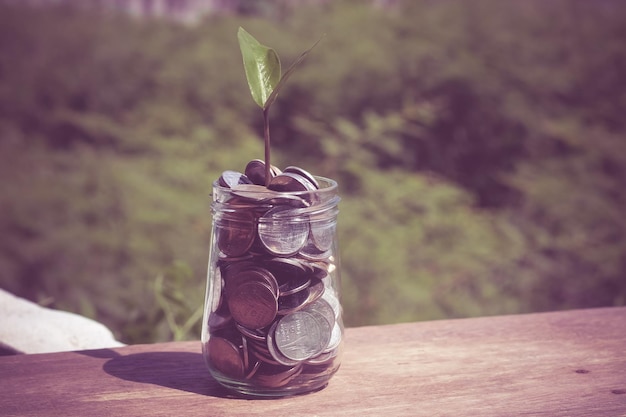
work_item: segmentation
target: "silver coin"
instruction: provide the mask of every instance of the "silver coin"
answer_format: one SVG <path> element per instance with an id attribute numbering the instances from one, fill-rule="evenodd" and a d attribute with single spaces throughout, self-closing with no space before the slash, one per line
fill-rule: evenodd
<path id="1" fill-rule="evenodd" d="M 218 255 L 218 259 L 217 264 L 221 267 L 226 266 L 230 264 L 244 261 L 252 259 L 252 255 L 248 253 L 236 257 L 230 256 L 222 252 L 221 251 Z"/>
<path id="2" fill-rule="evenodd" d="M 230 189 L 235 199 L 233 203 L 233 197 L 228 201 L 229 205 L 235 206 L 239 208 L 253 208 L 257 205 L 267 204 L 268 205 L 283 205 L 295 208 L 304 208 L 310 206 L 310 203 L 303 198 L 299 196 L 291 194 L 283 193 L 269 189 L 261 185 L 251 184 L 237 184 Z"/>
<path id="3" fill-rule="evenodd" d="M 331 307 L 334 312 L 335 319 L 338 319 L 342 313 L 342 309 L 340 301 L 335 291 L 332 287 L 325 286 L 324 292 L 321 297 L 327 304 L 331 306 Z"/>
<path id="4" fill-rule="evenodd" d="M 335 324 L 334 317 L 331 323 L 319 310 L 311 309 L 302 310 L 312 314 L 318 322 L 320 329 L 320 334 L 319 345 L 322 346 L 319 351 L 316 355 L 323 352 L 327 348 L 332 336 L 333 328 Z"/>
<path id="5" fill-rule="evenodd" d="M 253 184 L 239 184 L 231 187 L 231 192 L 234 196 L 242 198 L 250 202 L 257 202 L 255 203 L 263 202 L 275 197 L 280 196 L 280 194 L 275 191 L 270 190 L 263 185 Z"/>
<path id="6" fill-rule="evenodd" d="M 274 334 L 276 345 L 281 354 L 290 359 L 300 361 L 306 360 L 321 353 L 326 346 L 324 342 L 323 330 L 318 317 L 306 311 L 297 311 L 282 318 L 278 321 Z"/>
<path id="7" fill-rule="evenodd" d="M 298 174 L 286 172 L 281 173 L 283 174 L 278 175 L 271 180 L 268 186 L 268 189 L 281 192 L 299 192 L 312 191 L 316 190 L 314 185 L 304 177 Z"/>
<path id="8" fill-rule="evenodd" d="M 227 170 L 222 173 L 218 180 L 219 185 L 223 187 L 231 188 L 234 186 L 241 184 L 250 184 L 252 183 L 247 176 L 237 171 Z"/>
<path id="9" fill-rule="evenodd" d="M 327 352 L 324 352 L 314 357 L 307 360 L 304 364 L 311 365 L 328 365 L 332 364 L 337 357 L 338 357 L 339 349 L 335 349 Z"/>
<path id="10" fill-rule="evenodd" d="M 310 242 L 321 252 L 325 252 L 330 250 L 334 241 L 336 233 L 336 222 L 323 222 L 317 221 L 311 223 L 310 228 L 311 226 Z"/>
<path id="11" fill-rule="evenodd" d="M 310 286 L 308 287 L 309 295 L 306 304 L 310 304 L 317 300 L 323 295 L 325 291 L 325 287 L 324 283 L 320 280 L 312 278 Z"/>
<path id="12" fill-rule="evenodd" d="M 213 278 L 209 281 L 211 286 L 210 293 L 210 312 L 213 313 L 217 311 L 221 305 L 222 299 L 221 295 L 223 287 L 223 279 L 221 275 L 221 270 L 218 266 L 214 270 L 214 274 Z"/>
<path id="13" fill-rule="evenodd" d="M 281 174 L 282 172 L 282 170 L 277 167 L 273 165 L 270 165 L 270 170 L 273 177 L 274 177 Z"/>
<path id="14" fill-rule="evenodd" d="M 311 183 L 314 187 L 315 189 L 319 189 L 320 188 L 319 184 L 313 175 L 311 174 L 307 171 L 299 167 L 291 166 L 287 166 L 283 171 L 283 173 L 292 173 L 297 174 L 301 176 Z"/>
<path id="15" fill-rule="evenodd" d="M 258 220 L 258 235 L 261 242 L 270 254 L 278 256 L 291 256 L 297 253 L 305 244 L 308 238 L 309 232 L 309 225 L 305 218 L 289 216 L 293 209 L 289 207 L 281 206 L 276 206 L 270 210 Z"/>
<path id="16" fill-rule="evenodd" d="M 311 243 L 311 239 L 310 238 L 306 245 L 299 251 L 299 255 L 303 258 L 310 261 L 323 261 L 329 258 L 331 251 L 329 250 L 324 251 L 320 251 L 318 247 Z"/>
<path id="17" fill-rule="evenodd" d="M 249 369 L 249 363 L 250 355 L 249 353 L 247 339 L 244 337 L 242 337 L 242 355 L 244 367 L 244 371 L 245 370 Z"/>
<path id="18" fill-rule="evenodd" d="M 305 208 L 310 206 L 310 203 L 302 197 L 295 195 L 283 193 L 267 199 L 262 202 L 272 205 L 282 205 L 289 206 L 295 208 Z"/>
<path id="19" fill-rule="evenodd" d="M 267 336 L 267 346 L 269 351 L 271 355 L 279 364 L 287 366 L 292 366 L 296 365 L 301 361 L 290 359 L 283 355 L 278 349 L 275 343 L 274 337 L 276 328 L 279 322 L 275 322 L 268 331 Z"/>
<path id="20" fill-rule="evenodd" d="M 323 261 L 315 261 L 313 262 L 309 262 L 308 265 L 311 269 L 311 276 L 322 280 L 329 276 L 328 269 L 328 263 Z"/>
<path id="21" fill-rule="evenodd" d="M 323 353 L 328 353 L 336 350 L 339 346 L 343 338 L 343 333 L 339 322 L 335 322 L 335 323 L 331 332 L 331 336 L 329 341 L 326 347 L 323 351 Z"/>
<path id="22" fill-rule="evenodd" d="M 331 331 L 336 322 L 335 312 L 332 306 L 322 297 L 321 297 L 309 304 L 304 311 L 313 312 L 316 314 L 319 314 L 329 323 L 330 327 L 329 331 Z"/>

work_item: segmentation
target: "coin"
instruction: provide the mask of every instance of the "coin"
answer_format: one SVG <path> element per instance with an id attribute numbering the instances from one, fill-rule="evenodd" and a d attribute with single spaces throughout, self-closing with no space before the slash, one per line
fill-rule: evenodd
<path id="1" fill-rule="evenodd" d="M 256 361 L 255 361 L 253 366 L 249 367 L 251 368 L 247 374 L 246 373 L 245 379 L 249 380 L 253 377 L 260 367 L 261 363 L 262 362 Z"/>
<path id="2" fill-rule="evenodd" d="M 327 365 L 331 364 L 337 357 L 340 349 L 335 349 L 327 352 L 324 352 L 314 357 L 307 360 L 304 364 L 317 366 L 322 365 Z"/>
<path id="3" fill-rule="evenodd" d="M 279 297 L 287 296 L 302 291 L 310 286 L 311 279 L 304 276 L 302 277 L 294 277 L 294 279 L 290 280 L 279 286 Z"/>
<path id="4" fill-rule="evenodd" d="M 317 321 L 320 328 L 320 337 L 318 341 L 320 346 L 319 351 L 310 356 L 312 357 L 316 356 L 324 352 L 327 348 L 332 336 L 333 326 L 336 324 L 334 320 L 330 323 L 320 312 L 316 310 L 310 310 L 302 310 L 312 314 Z"/>
<path id="5" fill-rule="evenodd" d="M 309 262 L 308 265 L 312 270 L 312 274 L 311 275 L 316 278 L 323 280 L 329 276 L 328 270 L 328 266 L 329 267 L 327 262 L 315 261 L 317 262 Z"/>
<path id="6" fill-rule="evenodd" d="M 336 321 L 335 312 L 332 306 L 323 298 L 319 298 L 311 303 L 306 307 L 305 311 L 312 312 L 319 314 L 328 321 L 328 323 L 333 327 Z"/>
<path id="7" fill-rule="evenodd" d="M 277 281 L 271 273 L 265 269 L 249 262 L 247 262 L 243 265 L 233 265 L 225 271 L 227 275 L 225 292 L 230 298 L 230 295 L 239 291 L 242 284 L 249 282 L 257 282 L 267 284 L 271 289 L 275 297 L 277 297 L 279 292 L 279 287 Z"/>
<path id="8" fill-rule="evenodd" d="M 305 208 L 310 206 L 310 202 L 299 196 L 290 194 L 279 194 L 263 201 L 267 203 L 273 205 L 282 205 L 289 206 L 293 208 Z"/>
<path id="9" fill-rule="evenodd" d="M 311 229 L 310 240 L 313 245 L 321 252 L 329 251 L 332 246 L 336 232 L 336 227 L 334 222 L 328 222 L 316 221 L 311 223 Z"/>
<path id="10" fill-rule="evenodd" d="M 275 336 L 276 346 L 283 355 L 289 359 L 301 361 L 308 359 L 320 353 L 326 347 L 320 326 L 319 319 L 311 313 L 304 311 L 298 311 L 285 316 L 278 321 L 275 332 Z"/>
<path id="11" fill-rule="evenodd" d="M 249 329 L 242 325 L 238 323 L 235 323 L 235 326 L 239 332 L 247 338 L 250 339 L 257 341 L 264 342 L 266 341 L 266 333 L 258 329 Z"/>
<path id="12" fill-rule="evenodd" d="M 310 261 L 322 261 L 328 259 L 329 255 L 331 252 L 330 250 L 324 251 L 320 251 L 318 247 L 310 243 L 310 239 L 309 242 L 299 251 L 299 255 L 303 258 Z"/>
<path id="13" fill-rule="evenodd" d="M 267 284 L 255 281 L 243 283 L 237 286 L 235 291 L 229 297 L 228 302 L 228 306 L 235 321 L 248 328 L 255 329 L 263 328 L 271 323 L 276 316 L 278 309 L 278 300 L 272 288 Z"/>
<path id="14" fill-rule="evenodd" d="M 282 170 L 277 167 L 273 165 L 271 165 L 270 168 L 271 173 L 273 177 L 274 177 L 281 174 L 282 172 Z"/>
<path id="15" fill-rule="evenodd" d="M 208 342 L 208 354 L 210 361 L 215 367 L 218 370 L 226 376 L 235 378 L 239 378 L 243 377 L 244 371 L 243 361 L 238 347 L 228 340 L 220 337 L 211 337 Z"/>
<path id="16" fill-rule="evenodd" d="M 264 364 L 257 373 L 254 379 L 257 384 L 267 387 L 278 388 L 288 384 L 302 372 L 302 366 L 298 365 L 291 367 L 279 366 L 275 366 Z"/>
<path id="17" fill-rule="evenodd" d="M 249 369 L 250 360 L 250 352 L 249 354 L 247 339 L 244 337 L 242 337 L 242 356 L 244 368 L 244 371 L 248 369 Z"/>
<path id="18" fill-rule="evenodd" d="M 290 314 L 304 307 L 307 303 L 309 299 L 310 295 L 309 287 L 308 286 L 301 291 L 284 296 L 278 297 L 278 308 L 277 315 L 285 315 Z"/>
<path id="19" fill-rule="evenodd" d="M 304 263 L 295 258 L 273 257 L 263 261 L 263 265 L 275 276 L 279 284 L 279 285 L 295 277 L 306 275 L 311 269 Z"/>
<path id="20" fill-rule="evenodd" d="M 317 187 L 301 175 L 287 172 L 283 172 L 283 173 L 272 178 L 267 188 L 271 190 L 282 192 L 295 192 L 314 191 Z"/>
<path id="21" fill-rule="evenodd" d="M 316 189 L 320 189 L 319 184 L 313 175 L 311 174 L 307 171 L 299 167 L 291 166 L 287 166 L 283 171 L 283 173 L 292 173 L 297 174 L 301 176 L 311 183 L 314 187 Z"/>
<path id="22" fill-rule="evenodd" d="M 219 185 L 224 187 L 231 188 L 236 185 L 241 184 L 251 184 L 250 179 L 242 173 L 230 170 L 227 170 L 222 173 L 218 180 Z"/>
<path id="23" fill-rule="evenodd" d="M 213 332 L 227 327 L 232 324 L 233 320 L 231 315 L 229 313 L 225 314 L 220 312 L 214 312 L 209 315 L 208 324 L 210 331 Z"/>
<path id="24" fill-rule="evenodd" d="M 336 371 L 336 360 L 342 340 L 341 310 L 333 279 L 336 267 L 333 247 L 335 235 L 336 209 L 329 214 L 327 206 L 322 204 L 322 191 L 315 193 L 319 186 L 316 178 L 301 168 L 290 166 L 283 171 L 271 165 L 269 186 L 265 187 L 265 163 L 259 159 L 248 162 L 244 174 L 234 171 L 224 171 L 214 186 L 231 187 L 218 189 L 213 203 L 216 246 L 219 250 L 215 268 L 210 279 L 222 278 L 211 287 L 207 326 L 213 346 L 206 345 L 209 365 L 231 379 L 240 379 L 242 384 L 270 388 L 306 383 L 312 378 L 324 378 Z"/>
<path id="25" fill-rule="evenodd" d="M 221 274 L 221 269 L 216 266 L 213 270 L 214 276 L 210 279 L 210 283 L 207 302 L 209 303 L 210 307 L 210 312 L 212 313 L 217 311 L 221 305 L 222 301 L 221 295 L 223 286 L 223 280 Z"/>
<path id="26" fill-rule="evenodd" d="M 234 213 L 230 213 L 215 221 L 218 248 L 226 255 L 232 257 L 236 257 L 244 255 L 251 247 L 256 237 L 255 217 L 250 211 L 241 211 Z"/>
<path id="27" fill-rule="evenodd" d="M 310 286 L 308 287 L 309 295 L 306 303 L 308 304 L 312 303 L 320 298 L 324 294 L 325 290 L 325 286 L 322 281 L 318 279 L 312 278 Z"/>
<path id="28" fill-rule="evenodd" d="M 254 356 L 257 360 L 265 364 L 276 365 L 280 365 L 272 356 L 268 349 L 267 344 L 263 345 L 263 346 L 258 343 L 253 343 L 249 339 L 248 343 L 248 347 L 250 354 Z"/>
<path id="29" fill-rule="evenodd" d="M 310 206 L 310 202 L 297 195 L 283 193 L 271 190 L 261 185 L 249 184 L 240 184 L 232 187 L 232 192 L 238 200 L 229 200 L 227 203 L 241 207 L 254 207 L 253 204 L 261 205 L 266 204 L 270 206 L 275 205 L 287 205 L 296 208 L 304 208 Z"/>
<path id="30" fill-rule="evenodd" d="M 336 350 L 340 344 L 343 337 L 343 333 L 340 326 L 339 322 L 336 321 L 331 332 L 330 338 L 326 347 L 323 351 L 323 353 L 328 353 Z"/>
<path id="31" fill-rule="evenodd" d="M 262 202 L 275 197 L 280 196 L 274 191 L 270 190 L 262 185 L 254 184 L 239 184 L 232 187 L 231 191 L 235 196 L 239 198 L 244 199 L 248 204 L 252 202 Z"/>
<path id="32" fill-rule="evenodd" d="M 299 363 L 301 361 L 290 359 L 284 356 L 278 349 L 275 343 L 274 339 L 275 329 L 279 322 L 275 322 L 268 331 L 267 336 L 267 342 L 268 350 L 275 361 L 282 365 L 289 366 L 293 366 Z"/>
<path id="33" fill-rule="evenodd" d="M 276 206 L 269 210 L 259 219 L 258 226 L 258 235 L 260 240 L 269 253 L 278 256 L 290 256 L 296 254 L 304 245 L 308 239 L 309 231 L 309 226 L 306 218 L 300 217 L 290 216 L 294 209 L 286 206 Z"/>
<path id="34" fill-rule="evenodd" d="M 339 299 L 334 289 L 325 285 L 325 288 L 321 298 L 325 301 L 330 305 L 334 312 L 335 318 L 337 319 L 341 316 L 342 310 L 341 304 Z"/>
<path id="35" fill-rule="evenodd" d="M 229 265 L 227 264 L 235 263 L 247 260 L 251 260 L 253 256 L 249 253 L 244 253 L 243 255 L 239 256 L 230 256 L 223 252 L 218 253 L 218 259 L 217 264 L 221 267 Z"/>
<path id="36" fill-rule="evenodd" d="M 327 301 L 322 298 L 319 298 L 310 303 L 302 310 L 311 313 L 317 318 L 320 325 L 321 333 L 320 340 L 320 344 L 324 346 L 323 352 L 329 349 L 329 345 L 333 336 L 337 336 L 337 334 L 333 332 L 335 327 L 339 327 L 335 317 L 335 313 L 331 305 Z M 332 346 L 330 349 L 334 348 L 336 346 Z M 338 336 L 342 336 L 340 332 Z"/>
<path id="37" fill-rule="evenodd" d="M 253 184 L 260 185 L 265 185 L 265 162 L 259 159 L 254 159 L 249 162 L 246 166 L 244 171 L 246 176 Z"/>
<path id="38" fill-rule="evenodd" d="M 310 278 L 307 276 L 308 268 L 305 264 L 295 259 L 275 257 L 264 262 L 264 264 L 276 279 L 279 286 L 279 296 L 286 296 L 302 290 L 310 285 Z"/>

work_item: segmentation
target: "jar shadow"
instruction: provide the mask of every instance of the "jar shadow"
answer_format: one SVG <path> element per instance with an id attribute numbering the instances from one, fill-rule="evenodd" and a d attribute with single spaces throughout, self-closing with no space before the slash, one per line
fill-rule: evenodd
<path id="1" fill-rule="evenodd" d="M 147 352 L 141 353 L 115 356 L 107 361 L 103 366 L 104 372 L 121 379 L 141 383 L 152 384 L 196 394 L 224 398 L 240 398 L 223 387 L 208 373 L 203 357 L 200 353 L 182 352 Z"/>

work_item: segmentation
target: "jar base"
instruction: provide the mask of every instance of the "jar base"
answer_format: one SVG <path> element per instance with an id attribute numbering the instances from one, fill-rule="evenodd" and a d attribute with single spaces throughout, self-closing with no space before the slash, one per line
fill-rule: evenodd
<path id="1" fill-rule="evenodd" d="M 300 375 L 292 380 L 284 386 L 273 387 L 256 384 L 239 380 L 234 380 L 224 376 L 217 372 L 210 372 L 214 379 L 222 386 L 238 396 L 245 398 L 264 398 L 268 399 L 285 397 L 303 395 L 319 391 L 325 388 L 336 371 L 336 369 L 324 375 L 319 375 L 312 379 L 308 376 L 304 375 Z"/>

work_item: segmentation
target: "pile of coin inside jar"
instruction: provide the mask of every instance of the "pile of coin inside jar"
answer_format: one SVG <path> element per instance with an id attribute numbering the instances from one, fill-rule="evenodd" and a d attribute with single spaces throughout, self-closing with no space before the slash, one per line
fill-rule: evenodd
<path id="1" fill-rule="evenodd" d="M 282 171 L 272 166 L 269 186 L 265 186 L 265 163 L 255 159 L 246 166 L 244 173 L 224 171 L 216 184 L 227 190 L 225 200 L 214 202 L 214 239 L 217 250 L 211 290 L 207 324 L 207 339 L 203 346 L 204 354 L 210 368 L 229 380 L 260 387 L 277 388 L 306 384 L 310 380 L 329 378 L 337 369 L 343 329 L 338 291 L 332 277 L 337 267 L 333 250 L 336 222 L 336 201 L 329 205 L 317 197 L 318 181 L 310 174 L 298 167 L 287 167 Z"/>

